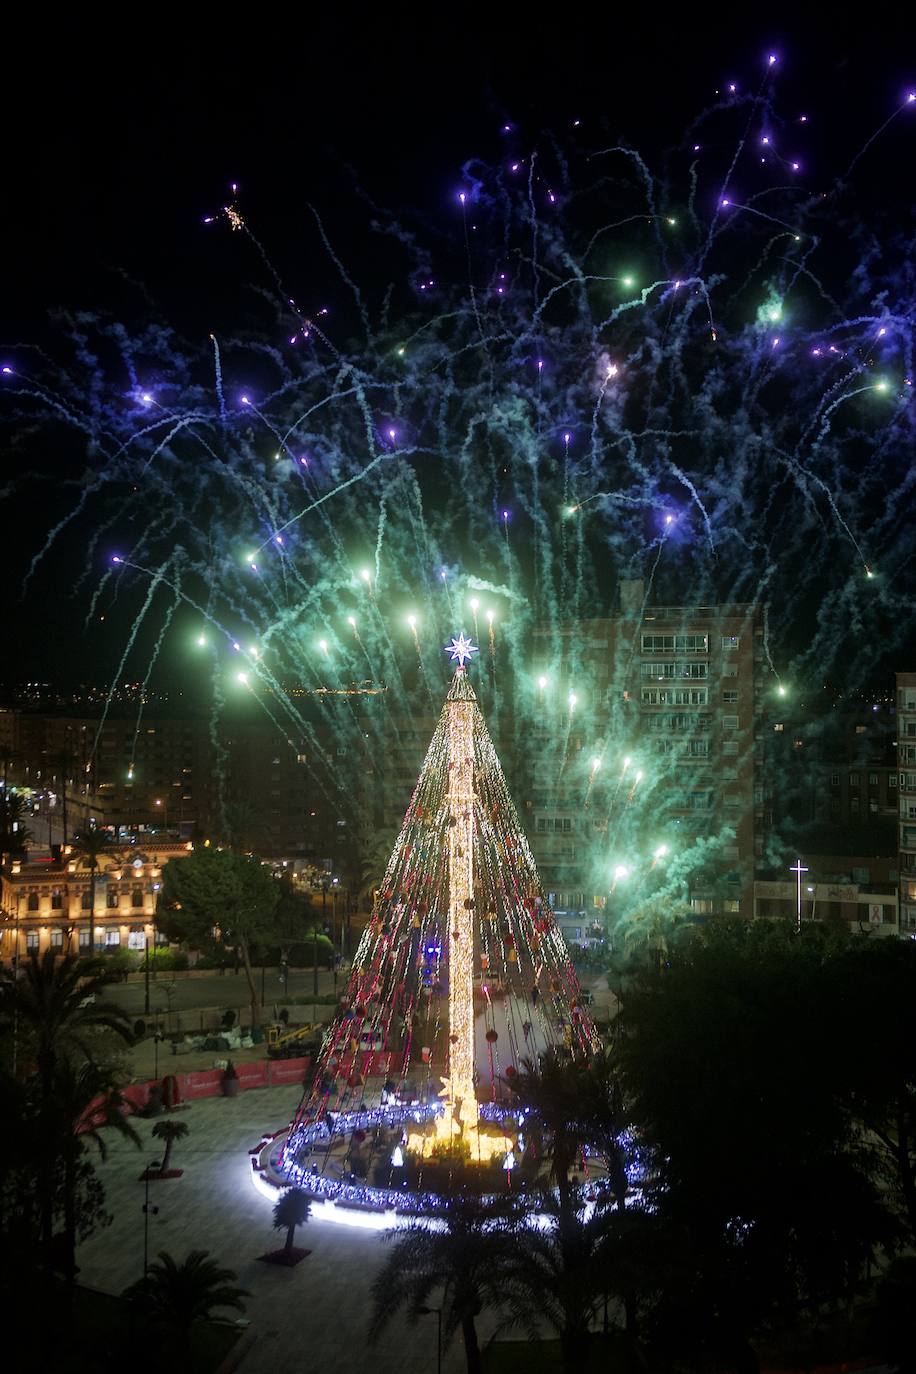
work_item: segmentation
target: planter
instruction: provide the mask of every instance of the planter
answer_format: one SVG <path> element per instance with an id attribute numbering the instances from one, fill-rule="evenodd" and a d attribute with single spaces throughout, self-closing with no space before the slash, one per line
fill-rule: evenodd
<path id="1" fill-rule="evenodd" d="M 229 1078 L 225 1077 L 221 1080 L 221 1090 L 223 1095 L 227 1097 L 233 1097 L 237 1096 L 240 1090 L 240 1080 L 236 1077 Z"/>

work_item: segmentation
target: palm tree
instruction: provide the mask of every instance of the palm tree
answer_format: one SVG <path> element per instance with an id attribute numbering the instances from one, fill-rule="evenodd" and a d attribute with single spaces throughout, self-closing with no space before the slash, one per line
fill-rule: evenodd
<path id="1" fill-rule="evenodd" d="M 4 790 L 0 807 L 0 851 L 12 854 L 21 854 L 32 839 L 32 833 L 25 823 L 28 812 L 23 798 L 15 793 L 10 793 Z"/>
<path id="2" fill-rule="evenodd" d="M 405 1228 L 387 1232 L 386 1239 L 393 1242 L 392 1249 L 372 1285 L 373 1310 L 368 1329 L 368 1340 L 374 1343 L 400 1307 L 415 1316 L 428 1307 L 432 1294 L 441 1293 L 442 1335 L 447 1344 L 460 1328 L 464 1342 L 468 1374 L 480 1374 L 482 1366 L 475 1320 L 484 1308 L 503 1305 L 503 1277 L 508 1269 L 514 1249 L 514 1220 L 518 1213 L 512 1199 L 488 1204 L 476 1197 L 458 1195 L 437 1220 L 439 1224 L 432 1229 L 425 1221 L 415 1221 Z"/>
<path id="3" fill-rule="evenodd" d="M 53 1095 L 42 1114 L 41 1133 L 49 1151 L 56 1154 L 62 1165 L 62 1199 L 65 1243 L 64 1270 L 70 1282 L 74 1278 L 78 1217 L 78 1171 L 80 1161 L 90 1144 L 95 1145 L 102 1160 L 107 1159 L 107 1145 L 101 1127 L 111 1128 L 140 1148 L 141 1140 L 126 1115 L 127 1105 L 122 1097 L 112 1070 L 89 1059 L 78 1066 L 65 1056 L 57 1064 L 54 1074 Z M 44 1183 L 52 1181 L 53 1173 L 49 1169 Z"/>
<path id="4" fill-rule="evenodd" d="M 311 1207 L 310 1199 L 302 1188 L 291 1187 L 280 1196 L 273 1209 L 273 1227 L 279 1230 L 286 1228 L 287 1232 L 284 1250 L 288 1261 L 293 1256 L 294 1238 L 296 1228 L 310 1219 Z"/>
<path id="5" fill-rule="evenodd" d="M 10 765 L 18 761 L 18 754 L 10 747 L 5 745 L 0 747 L 0 766 L 3 772 L 3 785 L 4 793 L 8 792 L 8 777 Z"/>
<path id="6" fill-rule="evenodd" d="M 548 1224 L 523 1225 L 516 1228 L 515 1244 L 509 1261 L 502 1272 L 503 1294 L 514 1320 L 527 1328 L 534 1339 L 546 1324 L 559 1338 L 563 1367 L 572 1374 L 588 1366 L 591 1324 L 606 1291 L 602 1260 L 603 1245 L 614 1214 L 605 1204 L 586 1205 L 581 1189 L 574 1189 L 565 1204 L 551 1194 L 544 1198 L 540 1209 Z"/>
<path id="7" fill-rule="evenodd" d="M 160 1171 L 164 1174 L 168 1172 L 172 1152 L 175 1141 L 188 1135 L 189 1129 L 186 1123 L 173 1120 L 164 1120 L 159 1122 L 153 1127 L 152 1136 L 165 1141 L 165 1152 Z"/>
<path id="8" fill-rule="evenodd" d="M 588 1132 L 584 1122 L 582 1081 L 587 1071 L 586 1061 L 572 1055 L 570 1051 L 561 1047 L 550 1047 L 539 1056 L 537 1062 L 529 1058 L 521 1060 L 521 1071 L 514 1077 L 509 1085 L 523 1104 L 532 1110 L 536 1123 L 535 1129 L 545 1136 L 550 1156 L 550 1175 L 558 1190 L 561 1207 L 568 1211 L 572 1201 L 570 1174 L 581 1146 L 587 1140 Z"/>
<path id="9" fill-rule="evenodd" d="M 50 762 L 52 769 L 52 778 L 60 774 L 62 813 L 62 842 L 65 847 L 67 843 L 67 784 L 76 768 L 78 761 L 75 755 L 66 748 L 62 748 L 52 755 Z"/>
<path id="10" fill-rule="evenodd" d="M 152 1327 L 160 1331 L 175 1354 L 185 1355 L 189 1352 L 194 1323 L 209 1319 L 215 1309 L 229 1307 L 244 1312 L 243 1299 L 251 1295 L 248 1291 L 235 1286 L 236 1275 L 234 1271 L 220 1267 L 206 1252 L 196 1250 L 189 1253 L 184 1261 L 178 1262 L 166 1252 L 160 1252 L 158 1260 L 150 1265 L 147 1277 L 126 1289 L 123 1296 L 132 1301 L 144 1312 Z"/>
<path id="11" fill-rule="evenodd" d="M 99 860 L 107 853 L 111 853 L 111 845 L 107 833 L 97 828 L 78 832 L 74 837 L 73 852 L 78 868 L 88 870 L 90 882 L 89 927 L 89 948 L 92 953 L 95 949 L 95 926 L 94 921 L 97 874 L 101 866 Z"/>
<path id="12" fill-rule="evenodd" d="M 40 958 L 34 953 L 21 970 L 21 977 L 15 978 L 9 970 L 0 970 L 0 1024 L 30 1038 L 38 1070 L 42 1114 L 50 1117 L 59 1062 L 66 1051 L 76 1047 L 88 1061 L 92 1057 L 86 1036 L 99 1029 L 108 1029 L 129 1043 L 133 1040 L 132 1022 L 122 1008 L 98 998 L 109 980 L 98 961 L 80 959 L 70 954 L 58 959 L 49 948 Z M 50 1174 L 46 1172 L 42 1194 L 41 1229 L 43 1242 L 50 1251 L 52 1223 L 52 1192 Z"/>

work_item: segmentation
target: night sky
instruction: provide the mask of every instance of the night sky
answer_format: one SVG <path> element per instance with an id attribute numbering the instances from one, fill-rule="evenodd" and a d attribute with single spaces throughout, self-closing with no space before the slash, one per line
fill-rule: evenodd
<path id="1" fill-rule="evenodd" d="M 228 182 L 239 181 L 245 214 L 293 291 L 310 300 L 330 275 L 308 206 L 319 209 L 337 248 L 368 294 L 385 279 L 365 231 L 369 197 L 436 223 L 451 203 L 466 159 L 500 157 L 503 123 L 528 144 L 577 120 L 612 136 L 625 135 L 651 158 L 678 141 L 687 123 L 728 79 L 753 80 L 768 49 L 781 53 L 780 103 L 822 113 L 806 144 L 807 161 L 832 177 L 893 108 L 914 72 L 901 37 L 882 21 L 871 26 L 838 17 L 703 21 L 691 10 L 657 10 L 640 25 L 614 11 L 509 22 L 488 10 L 392 12 L 357 8 L 334 18 L 263 22 L 257 12 L 213 12 L 213 25 L 185 33 L 175 12 L 125 13 L 105 25 L 72 13 L 55 22 L 6 21 L 4 184 L 5 276 L 0 346 L 33 343 L 55 352 L 55 308 L 112 310 L 131 325 L 152 307 L 192 339 L 245 326 L 250 280 L 261 274 L 249 244 L 205 230 L 202 217 L 225 202 Z M 23 627 L 14 677 L 82 675 L 104 681 L 119 646 L 81 633 L 81 602 L 69 599 L 60 556 L 17 603 L 18 580 L 52 520 L 46 498 L 4 506 L 12 603 Z M 858 185 L 898 210 L 911 195 L 912 121 L 898 121 L 868 158 Z M 65 479 L 79 472 L 79 461 L 63 442 L 41 465 Z M 64 544 L 64 559 L 75 568 L 80 548 Z"/>

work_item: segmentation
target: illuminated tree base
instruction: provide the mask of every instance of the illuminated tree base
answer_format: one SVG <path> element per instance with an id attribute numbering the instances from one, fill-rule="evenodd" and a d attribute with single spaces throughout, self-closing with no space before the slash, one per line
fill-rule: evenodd
<path id="1" fill-rule="evenodd" d="M 436 1117 L 431 1128 L 409 1131 L 407 1139 L 406 1151 L 420 1160 L 432 1158 L 437 1149 L 464 1146 L 469 1150 L 469 1163 L 485 1163 L 498 1156 L 503 1159 L 514 1147 L 514 1140 L 501 1132 L 497 1126 L 490 1126 L 480 1121 L 477 1102 L 473 1100 L 471 1112 L 461 1101 L 454 1108 L 447 1102 L 444 1112 Z"/>

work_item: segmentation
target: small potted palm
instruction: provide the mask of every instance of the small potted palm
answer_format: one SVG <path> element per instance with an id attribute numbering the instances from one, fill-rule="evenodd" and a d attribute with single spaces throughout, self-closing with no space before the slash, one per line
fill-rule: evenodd
<path id="1" fill-rule="evenodd" d="M 221 1086 L 222 1094 L 227 1097 L 235 1097 L 238 1093 L 240 1088 L 240 1084 L 237 1072 L 232 1061 L 228 1060 L 226 1065 L 221 1082 Z"/>

